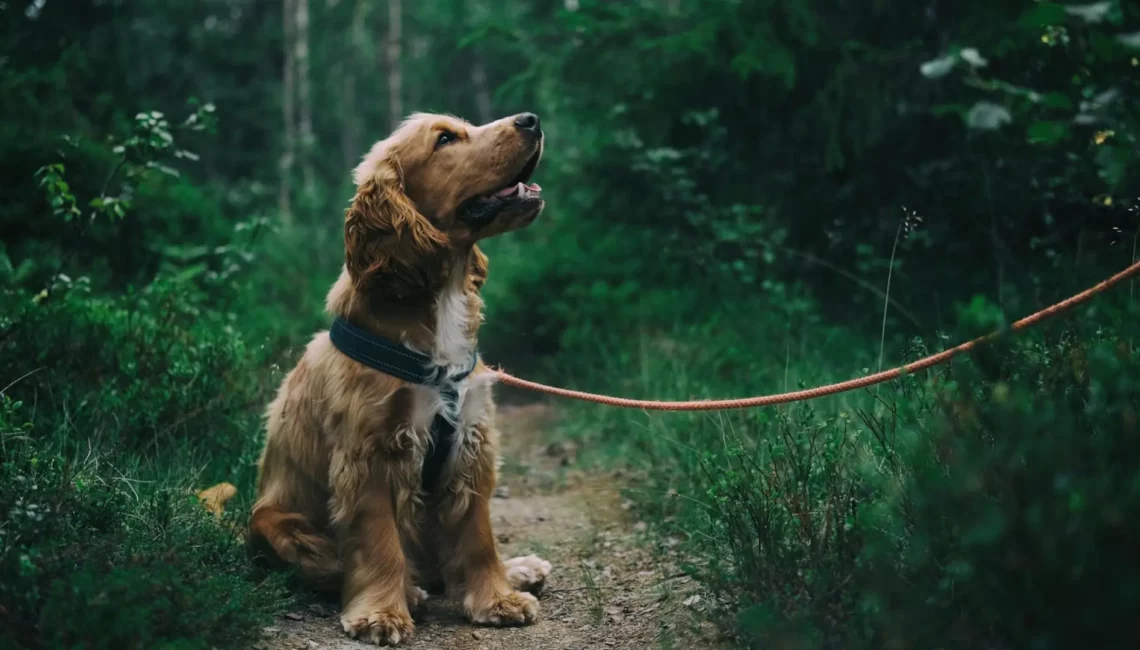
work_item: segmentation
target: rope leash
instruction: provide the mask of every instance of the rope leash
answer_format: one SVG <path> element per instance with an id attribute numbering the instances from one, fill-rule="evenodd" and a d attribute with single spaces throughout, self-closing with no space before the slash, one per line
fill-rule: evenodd
<path id="1" fill-rule="evenodd" d="M 696 411 L 738 409 L 776 405 L 812 399 L 875 385 L 946 362 L 956 355 L 966 352 L 998 336 L 1001 332 L 994 332 L 905 365 L 866 376 L 815 388 L 769 395 L 731 399 L 679 401 L 660 401 L 623 398 L 555 387 L 519 378 L 500 370 L 493 370 L 504 384 L 540 393 L 623 408 L 668 411 Z M 1013 323 L 1010 331 L 1022 330 L 1088 301 L 1096 295 L 1140 273 L 1140 262 L 1135 262 L 1131 266 L 1086 290 Z"/>

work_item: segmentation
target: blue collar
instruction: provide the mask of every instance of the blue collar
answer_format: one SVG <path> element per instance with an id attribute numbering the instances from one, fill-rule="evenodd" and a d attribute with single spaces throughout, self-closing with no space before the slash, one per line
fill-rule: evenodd
<path id="1" fill-rule="evenodd" d="M 453 383 L 461 382 L 473 371 L 478 359 L 478 351 L 474 352 L 467 368 L 455 374 L 448 375 L 448 367 L 435 364 L 431 357 L 355 326 L 340 317 L 336 317 L 329 332 L 331 342 L 340 352 L 361 363 L 384 373 L 415 384 L 437 387 L 442 385 L 448 380 Z"/>
<path id="2" fill-rule="evenodd" d="M 478 361 L 478 351 L 473 352 L 468 368 L 449 375 L 448 367 L 435 364 L 431 357 L 350 324 L 341 317 L 336 317 L 329 331 L 330 341 L 342 354 L 383 373 L 411 383 L 438 388 L 444 406 L 434 418 L 430 432 L 431 442 L 421 473 L 421 488 L 430 495 L 435 489 L 454 442 L 454 436 L 459 417 L 457 384 L 472 373 Z"/>

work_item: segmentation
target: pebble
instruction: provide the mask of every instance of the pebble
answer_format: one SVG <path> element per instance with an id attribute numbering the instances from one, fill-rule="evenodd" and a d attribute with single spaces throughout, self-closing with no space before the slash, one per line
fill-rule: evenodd
<path id="1" fill-rule="evenodd" d="M 296 621 L 300 621 L 304 620 L 304 615 L 299 612 L 289 612 L 284 616 L 289 619 Z"/>
<path id="2" fill-rule="evenodd" d="M 308 609 L 315 615 L 324 618 L 331 616 L 332 612 L 328 608 L 323 605 L 318 603 L 314 603 L 309 605 Z"/>
<path id="3" fill-rule="evenodd" d="M 503 485 L 496 488 L 493 494 L 494 498 L 505 499 L 510 499 L 510 490 L 508 486 Z"/>

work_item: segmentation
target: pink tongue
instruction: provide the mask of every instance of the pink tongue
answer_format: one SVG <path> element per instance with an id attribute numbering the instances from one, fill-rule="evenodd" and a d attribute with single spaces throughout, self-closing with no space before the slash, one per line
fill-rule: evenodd
<path id="1" fill-rule="evenodd" d="M 532 183 L 534 184 L 529 184 L 528 183 L 527 188 L 535 192 L 540 192 L 541 190 L 541 186 L 540 186 L 536 183 Z"/>

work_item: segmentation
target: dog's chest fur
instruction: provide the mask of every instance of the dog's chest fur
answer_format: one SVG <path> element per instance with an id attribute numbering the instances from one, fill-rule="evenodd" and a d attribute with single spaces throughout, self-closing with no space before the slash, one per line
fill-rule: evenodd
<path id="1" fill-rule="evenodd" d="M 421 466 L 430 442 L 432 425 L 438 413 L 456 414 L 455 431 L 440 483 L 440 488 L 462 491 L 465 486 L 454 484 L 470 480 L 472 468 L 479 458 L 482 446 L 493 442 L 485 439 L 484 430 L 490 428 L 493 412 L 491 396 L 492 372 L 474 372 L 454 386 L 459 396 L 449 410 L 438 387 L 416 386 L 413 421 L 418 434 L 423 437 Z M 465 269 L 457 265 L 446 279 L 443 288 L 435 303 L 434 343 L 430 354 L 434 362 L 454 372 L 468 369 L 476 346 L 476 333 L 482 318 L 483 301 L 477 292 L 467 285 Z"/>

